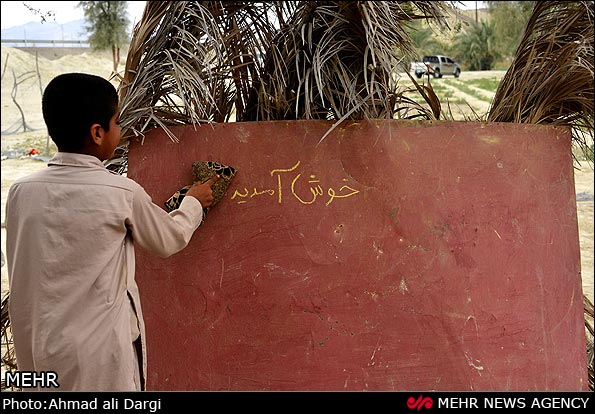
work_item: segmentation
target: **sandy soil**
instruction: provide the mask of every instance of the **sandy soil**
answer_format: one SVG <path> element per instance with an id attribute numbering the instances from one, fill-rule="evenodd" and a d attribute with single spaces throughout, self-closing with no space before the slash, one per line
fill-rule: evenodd
<path id="1" fill-rule="evenodd" d="M 67 56 L 53 61 L 41 58 L 36 62 L 35 56 L 19 50 L 2 46 L 2 98 L 1 127 L 2 131 L 13 130 L 20 126 L 19 133 L 6 135 L 3 131 L 1 142 L 3 154 L 13 151 L 13 155 L 3 160 L 1 165 L 2 187 L 1 219 L 4 224 L 5 212 L 5 203 L 8 189 L 15 179 L 45 166 L 45 162 L 25 155 L 21 158 L 14 158 L 14 150 L 28 151 L 34 147 L 44 154 L 47 137 L 41 113 L 41 104 L 40 81 L 37 75 L 37 66 L 41 77 L 41 83 L 44 87 L 53 77 L 61 73 L 78 71 L 108 77 L 111 71 L 111 59 L 109 55 L 93 53 Z M 594 204 L 593 200 L 594 188 L 593 164 L 583 161 L 575 170 L 575 185 L 577 196 L 577 211 L 581 252 L 581 263 L 583 279 L 583 290 L 593 302 L 593 276 Z M 483 72 L 464 72 L 459 79 L 463 81 L 481 77 L 500 78 L 504 75 L 504 71 L 487 71 Z M 462 99 L 485 112 L 489 105 L 454 88 L 450 88 Z M 21 115 L 12 98 L 13 92 L 17 102 L 23 109 L 26 123 L 35 130 L 23 132 Z M 2 266 L 2 293 L 6 291 L 8 286 L 6 266 Z M 2 224 L 2 251 L 5 252 L 5 230 Z M 432 82 L 453 78 L 446 77 Z M 15 91 L 14 84 L 18 84 Z"/>
<path id="2" fill-rule="evenodd" d="M 593 199 L 594 189 L 594 169 L 592 163 L 583 162 L 575 170 L 575 187 L 577 195 L 577 213 L 579 232 L 579 240 L 581 248 L 581 271 L 582 275 L 583 291 L 592 303 L 594 300 L 594 203 Z"/>

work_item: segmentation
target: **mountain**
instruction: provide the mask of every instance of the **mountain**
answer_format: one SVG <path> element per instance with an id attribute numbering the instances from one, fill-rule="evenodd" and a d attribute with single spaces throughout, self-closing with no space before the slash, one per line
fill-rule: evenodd
<path id="1" fill-rule="evenodd" d="M 81 19 L 62 24 L 47 21 L 44 23 L 36 22 L 32 22 L 6 29 L 2 29 L 0 34 L 4 45 L 13 46 L 4 42 L 6 39 L 25 40 L 51 40 L 58 41 L 65 40 L 86 41 L 88 37 L 85 27 L 85 19 Z"/>

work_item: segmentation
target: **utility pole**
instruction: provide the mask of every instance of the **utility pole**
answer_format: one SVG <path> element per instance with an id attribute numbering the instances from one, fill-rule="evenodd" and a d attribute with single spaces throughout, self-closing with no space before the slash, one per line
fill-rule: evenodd
<path id="1" fill-rule="evenodd" d="M 475 21 L 477 25 L 478 22 L 478 3 L 479 2 L 475 1 Z"/>

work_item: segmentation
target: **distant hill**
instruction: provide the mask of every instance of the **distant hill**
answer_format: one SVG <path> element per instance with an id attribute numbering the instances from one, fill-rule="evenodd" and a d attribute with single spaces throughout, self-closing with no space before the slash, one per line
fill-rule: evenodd
<path id="1" fill-rule="evenodd" d="M 62 24 L 51 22 L 39 23 L 41 22 L 32 22 L 6 29 L 1 30 L 1 36 L 2 40 L 11 39 L 34 40 L 50 40 L 59 41 L 63 40 L 72 41 L 87 41 L 88 35 L 84 27 L 85 23 L 85 19 L 81 19 Z M 4 45 L 11 46 L 15 46 L 10 44 L 3 42 Z"/>
<path id="2" fill-rule="evenodd" d="M 485 21 L 489 22 L 491 17 L 489 11 L 489 9 L 485 8 L 481 9 L 477 9 L 477 20 L 480 21 Z M 476 14 L 476 10 L 474 9 L 470 9 L 466 10 L 460 10 L 461 14 L 468 17 L 469 18 L 473 21 L 475 21 Z"/>

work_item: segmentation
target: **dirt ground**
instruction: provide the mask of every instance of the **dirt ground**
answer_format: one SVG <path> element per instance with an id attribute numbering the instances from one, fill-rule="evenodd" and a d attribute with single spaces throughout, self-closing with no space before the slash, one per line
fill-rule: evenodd
<path id="1" fill-rule="evenodd" d="M 111 56 L 104 54 L 87 53 L 67 56 L 52 61 L 41 58 L 36 61 L 35 56 L 19 50 L 2 46 L 2 80 L 1 143 L 3 157 L 1 166 L 2 196 L 1 216 L 2 222 L 2 251 L 5 252 L 5 205 L 8 189 L 15 179 L 45 166 L 45 161 L 38 159 L 34 159 L 24 154 L 34 147 L 44 155 L 47 139 L 41 112 L 41 86 L 45 85 L 56 75 L 67 72 L 85 72 L 107 77 L 111 70 Z M 583 160 L 575 169 L 575 185 L 577 197 L 577 212 L 580 244 L 583 292 L 593 301 L 594 289 L 594 257 L 593 253 L 594 227 L 593 215 L 594 211 L 594 183 L 593 164 Z M 501 78 L 505 72 L 499 71 L 487 71 L 483 72 L 464 72 L 459 79 L 475 79 L 480 77 Z M 470 105 L 476 104 L 480 111 L 487 111 L 487 104 L 452 87 L 457 96 L 468 101 Z M 13 100 L 13 95 L 23 111 L 26 122 L 33 130 L 22 133 L 22 118 L 17 106 Z M 2 293 L 6 292 L 8 286 L 6 266 L 2 266 Z M 4 134 L 20 127 L 20 133 Z"/>
<path id="2" fill-rule="evenodd" d="M 594 172 L 592 163 L 583 162 L 575 170 L 575 186 L 577 197 L 577 213 L 581 259 L 581 267 L 583 291 L 592 303 L 594 299 L 594 203 L 593 199 L 594 189 Z"/>

